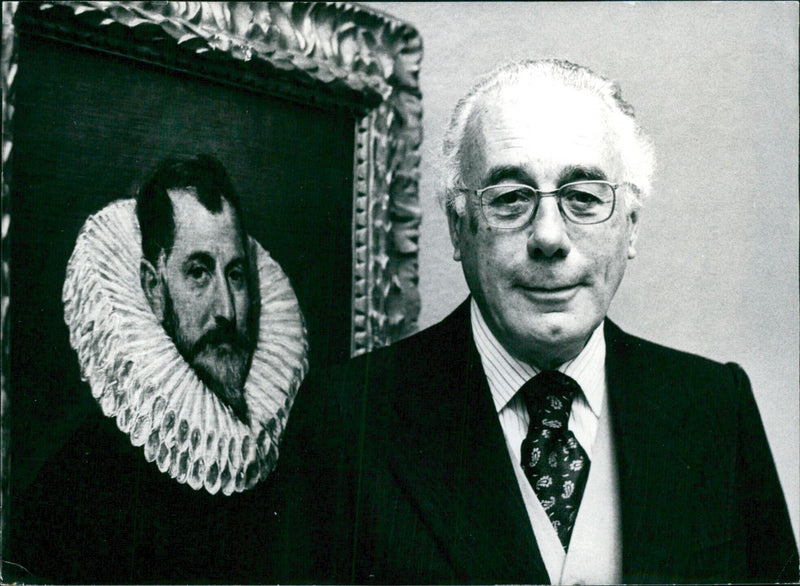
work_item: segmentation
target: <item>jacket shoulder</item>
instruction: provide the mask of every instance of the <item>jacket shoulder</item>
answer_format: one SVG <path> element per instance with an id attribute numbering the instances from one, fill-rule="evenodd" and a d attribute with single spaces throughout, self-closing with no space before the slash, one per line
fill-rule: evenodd
<path id="1" fill-rule="evenodd" d="M 350 376 L 357 375 L 373 377 L 389 372 L 394 376 L 421 378 L 435 376 L 438 371 L 452 374 L 454 367 L 466 360 L 472 346 L 471 329 L 469 315 L 469 303 L 465 302 L 449 315 L 436 324 L 388 346 L 380 348 L 354 358 L 344 365 L 340 371 Z"/>
<path id="2" fill-rule="evenodd" d="M 691 353 L 675 349 L 624 333 L 614 323 L 607 320 L 605 330 L 607 351 L 606 372 L 608 387 L 612 403 L 619 413 L 657 413 L 679 418 L 686 426 L 695 421 L 699 428 L 713 426 L 733 438 L 738 420 L 743 412 L 756 409 L 749 379 L 741 367 L 734 362 L 724 363 Z"/>
<path id="3" fill-rule="evenodd" d="M 626 369 L 639 369 L 641 373 L 658 372 L 661 376 L 685 378 L 697 376 L 703 378 L 721 378 L 732 383 L 740 383 L 747 377 L 739 365 L 733 362 L 724 363 L 695 354 L 666 346 L 626 333 L 610 320 L 605 321 L 605 333 L 607 345 L 608 361 L 616 364 L 624 361 Z"/>

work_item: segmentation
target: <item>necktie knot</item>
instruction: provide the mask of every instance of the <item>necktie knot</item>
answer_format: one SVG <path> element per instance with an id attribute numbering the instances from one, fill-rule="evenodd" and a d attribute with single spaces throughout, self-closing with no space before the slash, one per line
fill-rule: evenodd
<path id="1" fill-rule="evenodd" d="M 581 389 L 575 380 L 561 372 L 553 370 L 545 370 L 538 374 L 521 388 L 521 392 L 533 425 L 548 427 L 554 430 L 559 429 L 566 429 L 573 399 Z"/>

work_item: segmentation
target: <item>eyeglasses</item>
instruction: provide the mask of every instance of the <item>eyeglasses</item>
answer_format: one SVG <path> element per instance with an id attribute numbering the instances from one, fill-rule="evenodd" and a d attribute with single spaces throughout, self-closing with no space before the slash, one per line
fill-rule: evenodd
<path id="1" fill-rule="evenodd" d="M 598 180 L 568 183 L 553 191 L 541 191 L 524 184 L 503 184 L 493 185 L 474 191 L 480 199 L 481 211 L 488 225 L 494 228 L 509 230 L 519 228 L 527 224 L 536 215 L 542 197 L 556 197 L 559 209 L 563 217 L 570 222 L 583 225 L 602 223 L 612 216 L 615 208 L 616 188 L 620 185 Z"/>

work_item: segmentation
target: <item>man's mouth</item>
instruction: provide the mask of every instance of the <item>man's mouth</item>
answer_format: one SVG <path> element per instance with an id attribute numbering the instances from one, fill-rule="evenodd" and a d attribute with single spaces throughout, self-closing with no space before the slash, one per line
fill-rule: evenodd
<path id="1" fill-rule="evenodd" d="M 557 292 L 572 289 L 580 285 L 577 284 L 567 284 L 569 285 L 553 286 L 551 285 L 539 287 L 525 287 L 530 290 L 538 292 Z"/>
<path id="2" fill-rule="evenodd" d="M 521 286 L 521 288 L 528 296 L 541 301 L 561 302 L 569 300 L 581 287 L 581 283 L 573 283 L 575 284 L 536 286 Z"/>
<path id="3" fill-rule="evenodd" d="M 218 328 L 208 332 L 204 335 L 191 347 L 190 356 L 194 357 L 207 350 L 217 351 L 221 351 L 229 353 L 235 350 L 246 350 L 246 341 L 243 336 L 239 335 L 233 330 L 229 328 Z"/>

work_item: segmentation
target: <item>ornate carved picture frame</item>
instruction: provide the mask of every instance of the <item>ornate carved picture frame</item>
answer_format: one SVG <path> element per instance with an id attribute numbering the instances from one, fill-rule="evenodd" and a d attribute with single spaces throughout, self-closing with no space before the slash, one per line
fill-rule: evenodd
<path id="1" fill-rule="evenodd" d="M 11 258 L 14 236 L 27 228 L 15 213 L 15 205 L 23 195 L 15 191 L 15 159 L 22 136 L 15 133 L 15 109 L 19 109 L 17 86 L 26 71 L 20 41 L 22 35 L 61 45 L 183 76 L 303 108 L 345 113 L 343 119 L 352 122 L 351 188 L 352 210 L 347 231 L 351 250 L 350 273 L 345 311 L 349 313 L 349 355 L 357 355 L 391 342 L 413 331 L 419 310 L 417 257 L 420 216 L 418 201 L 418 171 L 421 136 L 421 96 L 418 79 L 423 45 L 414 27 L 357 4 L 325 2 L 54 2 L 34 3 L 3 2 L 2 102 L 3 106 L 2 197 L 2 288 L 0 302 L 2 329 L 2 463 L 3 501 L 8 496 L 9 432 L 14 411 L 14 382 L 9 357 L 16 351 L 12 325 L 17 300 L 27 293 L 16 288 L 15 265 Z"/>

